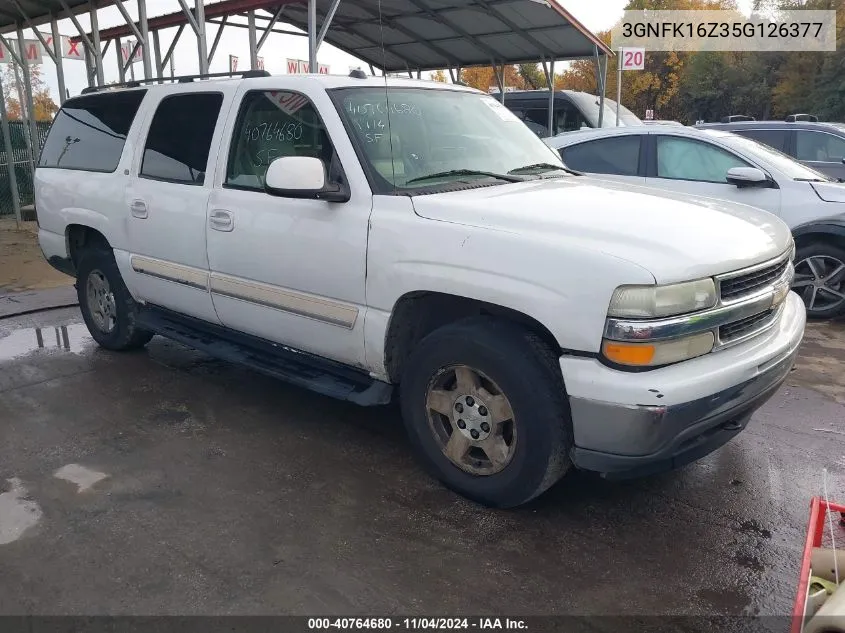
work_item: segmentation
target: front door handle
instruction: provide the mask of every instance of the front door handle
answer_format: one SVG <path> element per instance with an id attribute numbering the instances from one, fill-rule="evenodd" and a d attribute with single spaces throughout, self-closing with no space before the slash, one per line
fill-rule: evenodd
<path id="1" fill-rule="evenodd" d="M 148 209 L 146 203 L 142 200 L 136 199 L 131 202 L 130 206 L 130 210 L 133 217 L 144 219 L 148 218 Z"/>
<path id="2" fill-rule="evenodd" d="M 209 224 L 211 229 L 224 232 L 231 232 L 234 227 L 233 215 L 230 211 L 222 209 L 213 209 L 209 215 Z"/>

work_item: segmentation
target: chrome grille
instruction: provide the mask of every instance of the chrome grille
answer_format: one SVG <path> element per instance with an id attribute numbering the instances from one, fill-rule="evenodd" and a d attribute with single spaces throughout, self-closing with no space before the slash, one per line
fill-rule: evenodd
<path id="1" fill-rule="evenodd" d="M 784 259 L 783 261 L 743 274 L 733 277 L 720 279 L 720 294 L 722 301 L 731 301 L 749 295 L 779 279 L 785 272 L 789 264 L 789 259 Z"/>
<path id="2" fill-rule="evenodd" d="M 731 343 L 754 332 L 768 324 L 775 315 L 777 309 L 774 308 L 730 323 L 719 327 L 719 340 L 721 344 Z"/>

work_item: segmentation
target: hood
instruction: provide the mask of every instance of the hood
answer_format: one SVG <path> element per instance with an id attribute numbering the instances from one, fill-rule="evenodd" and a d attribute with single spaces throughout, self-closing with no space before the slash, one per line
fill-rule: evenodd
<path id="1" fill-rule="evenodd" d="M 581 176 L 548 179 L 413 197 L 416 213 L 425 218 L 554 239 L 565 249 L 567 244 L 602 252 L 632 262 L 650 271 L 658 283 L 669 283 L 709 276 L 743 268 L 780 255 L 790 246 L 792 239 L 788 226 L 774 215 L 748 206 L 710 198 L 688 196 L 640 186 Z"/>
<path id="2" fill-rule="evenodd" d="M 845 183 L 810 182 L 810 184 L 820 199 L 827 202 L 832 202 L 845 203 Z"/>

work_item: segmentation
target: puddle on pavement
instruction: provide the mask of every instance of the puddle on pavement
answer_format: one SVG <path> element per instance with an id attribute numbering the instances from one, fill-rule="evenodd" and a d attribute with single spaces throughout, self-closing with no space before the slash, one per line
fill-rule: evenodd
<path id="1" fill-rule="evenodd" d="M 42 515 L 42 511 L 36 502 L 30 499 L 26 490 L 20 480 L 15 477 L 7 480 L 10 487 L 7 491 L 0 494 L 0 545 L 8 544 L 19 539 L 27 529 L 37 524 Z"/>
<path id="2" fill-rule="evenodd" d="M 80 493 L 90 488 L 98 482 L 109 476 L 104 473 L 92 470 L 78 464 L 69 464 L 54 472 L 54 477 L 68 481 L 77 485 L 77 492 Z"/>
<path id="3" fill-rule="evenodd" d="M 26 355 L 41 349 L 56 350 L 74 353 L 81 353 L 94 343 L 84 323 L 78 323 L 65 326 L 57 326 L 24 329 L 12 331 L 6 336 L 0 339 L 0 361 L 12 360 Z"/>

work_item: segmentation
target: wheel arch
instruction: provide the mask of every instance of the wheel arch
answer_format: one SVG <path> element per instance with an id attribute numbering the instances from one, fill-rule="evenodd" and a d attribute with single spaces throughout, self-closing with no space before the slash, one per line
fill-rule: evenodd
<path id="1" fill-rule="evenodd" d="M 67 226 L 65 232 L 65 236 L 68 255 L 75 270 L 77 269 L 80 255 L 85 248 L 100 248 L 111 250 L 112 246 L 104 234 L 99 230 L 90 226 L 83 224 L 72 223 Z"/>
<path id="2" fill-rule="evenodd" d="M 796 244 L 796 249 L 815 241 L 824 241 L 831 242 L 845 249 L 845 222 L 826 221 L 812 222 L 800 225 L 791 230 Z"/>
<path id="3" fill-rule="evenodd" d="M 384 365 L 391 382 L 398 383 L 402 374 L 403 366 L 417 343 L 430 333 L 443 326 L 474 316 L 489 316 L 521 325 L 535 333 L 554 353 L 561 353 L 561 347 L 550 330 L 534 317 L 514 309 L 472 298 L 434 291 L 410 291 L 399 297 L 391 312 L 384 340 Z"/>

